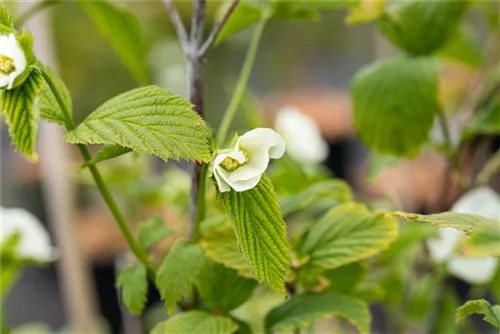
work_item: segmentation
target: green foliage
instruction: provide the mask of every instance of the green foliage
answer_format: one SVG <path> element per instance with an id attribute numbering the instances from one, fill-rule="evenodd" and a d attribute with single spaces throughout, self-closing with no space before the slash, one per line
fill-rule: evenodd
<path id="1" fill-rule="evenodd" d="M 276 1 L 271 2 L 272 17 L 281 19 L 290 20 L 314 20 L 318 18 L 317 12 L 309 8 L 299 1 L 287 1 L 280 0 Z"/>
<path id="2" fill-rule="evenodd" d="M 209 132 L 204 121 L 193 111 L 190 103 L 183 98 L 156 86 L 147 86 L 128 91 L 109 100 L 92 113 L 74 130 L 67 134 L 66 140 L 71 143 L 117 145 L 130 148 L 138 153 L 147 153 L 156 155 L 165 160 L 171 158 L 209 162 L 211 158 L 208 142 L 208 136 Z"/>
<path id="3" fill-rule="evenodd" d="M 147 298 L 147 289 L 148 285 L 147 278 L 147 270 L 142 264 L 136 264 L 124 268 L 120 273 L 117 279 L 117 284 L 121 289 L 122 300 L 129 311 L 133 314 L 140 314 L 144 308 Z"/>
<path id="4" fill-rule="evenodd" d="M 393 167 L 397 165 L 402 159 L 398 157 L 392 155 L 372 153 L 370 156 L 370 160 L 369 165 L 367 169 L 367 177 L 370 182 L 374 182 L 378 175 L 386 168 Z"/>
<path id="5" fill-rule="evenodd" d="M 329 280 L 330 284 L 327 291 L 333 293 L 348 294 L 352 293 L 355 288 L 363 281 L 366 275 L 368 267 L 362 262 L 353 262 L 335 269 L 327 270 L 321 274 Z"/>
<path id="6" fill-rule="evenodd" d="M 117 5 L 108 1 L 98 0 L 94 1 L 78 1 L 78 3 L 87 13 L 98 28 L 100 32 L 110 43 L 124 64 L 136 78 L 140 82 L 145 83 L 149 82 L 149 71 L 147 67 L 147 51 L 144 45 L 139 23 L 135 16 L 128 11 L 118 7 Z"/>
<path id="7" fill-rule="evenodd" d="M 232 334 L 238 329 L 238 325 L 230 318 L 225 316 L 215 315 L 202 311 L 189 311 L 174 316 L 168 320 L 160 323 L 151 331 L 151 334 L 185 334 L 190 333 L 219 334 Z"/>
<path id="8" fill-rule="evenodd" d="M 285 294 L 284 283 L 284 276 L 290 264 L 290 257 L 285 224 L 282 217 L 272 183 L 267 176 L 263 175 L 258 185 L 252 189 L 242 192 L 231 191 L 224 193 L 218 193 L 218 199 L 222 204 L 232 221 L 238 242 L 239 249 L 250 265 L 257 279 L 280 293 Z"/>
<path id="9" fill-rule="evenodd" d="M 449 1 L 431 0 L 426 1 L 414 0 L 410 1 L 392 1 L 388 3 L 385 15 L 380 18 L 379 23 L 379 27 L 382 32 L 392 43 L 410 53 L 417 55 L 426 55 L 434 52 L 441 47 L 452 38 L 458 25 L 467 8 L 468 0 Z"/>
<path id="10" fill-rule="evenodd" d="M 40 74 L 36 71 L 32 71 L 31 74 L 21 86 L 8 90 L 3 90 L 0 92 L 1 98 L 1 112 L 6 115 L 5 120 L 8 126 L 11 139 L 13 144 L 17 150 L 26 156 L 29 160 L 36 161 L 38 157 L 35 151 L 37 133 L 38 129 L 38 114 L 37 110 L 34 106 L 35 100 L 43 86 L 43 80 Z"/>
<path id="11" fill-rule="evenodd" d="M 39 101 L 36 106 L 40 111 L 41 118 L 47 121 L 59 124 L 64 126 L 68 126 L 63 112 L 57 100 L 48 84 L 45 84 L 42 90 Z M 50 68 L 41 64 L 36 65 L 50 77 L 63 101 L 66 108 L 71 112 L 72 110 L 72 101 L 71 96 L 66 86 L 59 76 Z"/>
<path id="12" fill-rule="evenodd" d="M 310 228 L 296 247 L 300 256 L 309 256 L 309 262 L 305 265 L 327 269 L 334 269 L 346 264 L 357 261 L 373 255 L 386 248 L 397 236 L 398 225 L 395 219 L 389 218 L 380 213 L 369 212 L 363 204 L 351 203 L 345 203 L 332 209 Z"/>
<path id="13" fill-rule="evenodd" d="M 464 130 L 462 134 L 462 142 L 469 141 L 473 137 L 480 135 L 500 135 L 500 98 L 496 97 L 487 106 L 474 115 L 472 120 Z"/>
<path id="14" fill-rule="evenodd" d="M 359 136 L 369 147 L 377 152 L 399 156 L 412 156 L 417 154 L 421 146 L 426 142 L 436 114 L 440 113 L 440 108 L 437 97 L 439 64 L 433 59 L 427 58 L 396 58 L 381 61 L 360 70 L 356 75 L 351 85 L 351 95 L 353 104 L 354 122 Z"/>
<path id="15" fill-rule="evenodd" d="M 496 305 L 492 306 L 488 301 L 482 299 L 478 300 L 471 300 L 459 307 L 456 313 L 456 321 L 463 321 L 467 317 L 473 314 L 484 314 L 484 320 L 494 326 L 498 330 L 500 330 L 500 305 Z"/>
<path id="16" fill-rule="evenodd" d="M 182 297 L 190 294 L 191 288 L 201 269 L 205 258 L 202 249 L 196 244 L 192 243 L 185 239 L 179 239 L 172 247 L 157 272 L 156 283 L 162 297 L 165 301 L 169 313 L 172 313 L 175 308 L 176 304 Z"/>
<path id="17" fill-rule="evenodd" d="M 358 4 L 350 9 L 349 14 L 346 18 L 346 23 L 353 25 L 362 23 L 371 22 L 377 20 L 380 16 L 384 14 L 385 4 L 386 0 L 361 0 Z"/>
<path id="18" fill-rule="evenodd" d="M 15 28 L 14 27 L 14 24 L 12 19 L 4 3 L 0 3 L 0 25 L 3 25 L 11 29 Z"/>
<path id="19" fill-rule="evenodd" d="M 217 37 L 216 44 L 218 44 L 232 35 L 239 32 L 251 27 L 254 24 L 260 20 L 262 15 L 262 11 L 261 7 L 254 3 L 250 2 L 240 2 L 237 6 Z M 226 3 L 220 6 L 217 12 L 216 17 L 216 21 L 220 21 L 220 20 L 225 13 L 230 2 L 226 2 Z"/>
<path id="20" fill-rule="evenodd" d="M 482 62 L 482 48 L 475 35 L 472 27 L 464 24 L 455 31 L 453 36 L 442 48 L 437 51 L 436 55 L 443 58 L 454 60 L 467 65 L 473 68 L 478 68 Z"/>
<path id="21" fill-rule="evenodd" d="M 104 146 L 96 152 L 96 153 L 90 162 L 84 164 L 85 168 L 87 166 L 94 165 L 100 162 L 112 159 L 128 153 L 132 152 L 132 149 L 125 147 L 124 147 L 117 145 L 111 145 L 109 146 Z"/>
<path id="22" fill-rule="evenodd" d="M 440 302 L 436 300 L 437 291 L 440 287 L 438 286 L 439 278 L 431 273 L 419 279 L 411 285 L 407 304 L 406 306 L 408 315 L 418 321 L 423 321 L 434 303 Z"/>
<path id="23" fill-rule="evenodd" d="M 155 243 L 174 233 L 165 222 L 162 217 L 156 216 L 148 220 L 139 224 L 138 229 L 138 241 L 141 246 L 146 250 Z"/>
<path id="24" fill-rule="evenodd" d="M 257 281 L 239 276 L 235 270 L 226 267 L 213 261 L 206 259 L 196 282 L 196 286 L 205 304 L 214 311 L 226 313 L 238 307 L 251 297 L 253 290 L 257 284 Z"/>
<path id="25" fill-rule="evenodd" d="M 491 256 L 500 257 L 500 225 L 498 222 L 495 224 L 487 225 L 479 228 L 479 229 L 471 234 L 466 243 L 468 251 L 472 252 L 476 255 L 485 256 Z"/>
<path id="26" fill-rule="evenodd" d="M 304 327 L 316 320 L 331 316 L 339 316 L 347 320 L 351 323 L 362 333 L 369 333 L 371 318 L 367 304 L 361 300 L 351 297 L 333 294 L 320 294 L 318 295 L 301 295 L 292 297 L 282 304 L 270 311 L 265 319 L 265 328 L 267 333 L 289 330 L 298 327 Z"/>

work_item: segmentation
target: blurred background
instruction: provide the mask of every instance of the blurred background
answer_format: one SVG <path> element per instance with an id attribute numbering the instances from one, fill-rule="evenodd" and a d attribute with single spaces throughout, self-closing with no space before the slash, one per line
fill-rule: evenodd
<path id="1" fill-rule="evenodd" d="M 401 160 L 388 165 L 374 180 L 369 177 L 370 153 L 355 136 L 351 120 L 349 90 L 349 82 L 359 68 L 374 61 L 398 53 L 378 33 L 374 24 L 347 26 L 345 22 L 346 11 L 339 10 L 323 14 L 317 21 L 272 21 L 266 28 L 242 108 L 256 112 L 272 126 L 275 114 L 284 106 L 296 106 L 316 120 L 330 147 L 330 153 L 324 164 L 338 177 L 346 179 L 360 195 L 396 203 L 400 209 L 416 212 L 433 212 L 448 207 L 457 197 L 453 185 L 445 185 L 446 161 L 437 153 L 427 153 L 412 160 Z M 138 333 L 139 320 L 121 309 L 115 285 L 115 271 L 127 260 L 126 247 L 115 224 L 85 171 L 79 170 L 80 158 L 71 148 L 63 146 L 60 131 L 51 125 L 45 125 L 40 134 L 40 164 L 30 164 L 12 150 L 6 127 L 2 123 L 1 136 L 1 199 L 3 207 L 22 207 L 34 213 L 54 233 L 53 207 L 67 206 L 63 213 L 72 220 L 69 233 L 73 233 L 79 252 L 75 257 L 81 259 L 69 286 L 63 286 L 57 262 L 46 267 L 25 269 L 7 299 L 6 307 L 8 320 L 12 327 L 42 322 L 52 330 L 60 330 L 68 324 L 68 312 L 91 309 L 102 318 L 111 333 Z M 110 46 L 80 7 L 69 1 L 46 9 L 27 21 L 27 27 L 35 36 L 35 49 L 39 58 L 56 68 L 72 93 L 76 121 L 80 120 L 110 97 L 140 85 L 128 72 Z M 182 210 L 188 204 L 182 194 L 189 186 L 189 178 L 177 170 L 187 168 L 186 164 L 174 162 L 168 164 L 153 158 L 141 159 L 131 155 L 103 165 L 103 172 L 129 217 L 136 222 L 153 213 L 163 215 L 181 234 L 184 224 Z M 148 51 L 148 59 L 154 83 L 182 95 L 187 96 L 185 63 L 162 2 L 156 1 L 136 1 L 118 4 L 129 8 L 139 19 Z M 232 37 L 210 53 L 206 68 L 206 119 L 211 127 L 216 128 L 226 107 L 243 62 L 252 30 L 246 30 Z M 481 79 L 475 70 L 449 59 L 442 70 L 440 93 L 443 99 L 458 98 L 469 92 L 471 83 Z M 488 38 L 480 13 L 471 11 L 467 18 L 479 50 L 483 50 Z M 63 290 L 87 286 L 80 305 L 67 308 L 69 301 L 63 297 Z M 15 17 L 27 11 L 35 2 L 8 2 Z M 240 112 L 233 127 L 240 131 L 249 127 L 249 112 Z M 191 8 L 189 0 L 176 3 L 185 23 L 189 20 Z M 218 1 L 208 1 L 207 28 L 213 25 Z M 463 152 L 462 160 L 466 161 L 477 152 L 477 146 L 472 146 Z M 167 181 L 176 183 L 178 190 L 166 192 L 160 189 Z M 487 150 L 498 148 L 498 138 L 489 138 Z M 491 185 L 500 189 L 500 179 L 497 174 Z M 439 196 L 446 186 L 449 196 Z M 152 290 L 150 301 L 154 301 L 156 292 Z M 63 185 L 55 179 L 64 178 Z M 170 208 L 167 203 L 176 203 Z"/>

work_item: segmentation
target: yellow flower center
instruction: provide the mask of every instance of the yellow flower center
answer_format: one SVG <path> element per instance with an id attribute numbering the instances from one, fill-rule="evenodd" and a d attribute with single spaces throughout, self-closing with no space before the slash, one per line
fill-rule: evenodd
<path id="1" fill-rule="evenodd" d="M 241 163 L 235 159 L 230 157 L 226 157 L 221 163 L 220 166 L 226 170 L 226 171 L 231 172 L 235 170 L 246 163 L 248 160 L 248 156 L 246 152 L 242 150 L 241 152 L 242 152 L 245 157 L 245 161 L 242 163 Z"/>
<path id="2" fill-rule="evenodd" d="M 0 54 L 0 72 L 3 74 L 7 75 L 11 73 L 16 70 L 15 69 L 14 60 L 11 58 Z"/>

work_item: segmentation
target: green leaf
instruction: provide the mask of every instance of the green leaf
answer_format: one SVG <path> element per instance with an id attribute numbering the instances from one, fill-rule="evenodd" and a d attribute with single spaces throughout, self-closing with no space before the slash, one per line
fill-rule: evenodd
<path id="1" fill-rule="evenodd" d="M 141 313 L 145 305 L 147 298 L 147 289 L 148 285 L 147 278 L 147 270 L 142 264 L 136 264 L 124 268 L 120 273 L 117 279 L 117 284 L 121 289 L 122 301 L 130 312 L 137 315 Z"/>
<path id="2" fill-rule="evenodd" d="M 373 183 L 382 171 L 386 168 L 392 167 L 396 165 L 403 160 L 395 156 L 391 155 L 372 153 L 370 157 L 369 165 L 367 169 L 367 177 L 369 181 Z"/>
<path id="3" fill-rule="evenodd" d="M 336 179 L 317 183 L 302 191 L 286 197 L 281 202 L 281 207 L 283 215 L 288 215 L 297 211 L 309 208 L 310 206 L 319 202 L 325 203 L 331 207 L 340 203 L 346 202 L 352 200 L 352 193 L 348 184 L 341 180 Z"/>
<path id="4" fill-rule="evenodd" d="M 455 324 L 455 314 L 459 304 L 455 291 L 454 291 L 446 287 L 441 303 L 437 321 L 435 329 L 435 333 L 459 333 L 457 326 Z"/>
<path id="5" fill-rule="evenodd" d="M 456 30 L 452 38 L 442 48 L 437 51 L 436 55 L 442 58 L 454 60 L 477 69 L 482 62 L 482 47 L 478 41 L 473 29 L 470 25 L 463 24 L 460 28 Z"/>
<path id="6" fill-rule="evenodd" d="M 309 262 L 305 265 L 327 269 L 334 269 L 352 262 L 358 261 L 375 254 L 388 247 L 391 242 L 398 236 L 398 225 L 395 219 L 385 217 L 383 213 L 371 213 L 364 205 L 355 203 L 345 203 L 334 208 L 327 213 L 316 223 L 310 229 L 304 236 L 297 246 L 299 254 L 303 256 L 309 256 Z"/>
<path id="7" fill-rule="evenodd" d="M 464 0 L 452 1 L 431 0 L 425 1 L 413 0 L 411 1 L 392 1 L 387 6 L 385 15 L 379 20 L 379 27 L 382 33 L 394 44 L 412 54 L 420 55 L 432 53 L 441 47 L 452 38 L 468 6 L 468 1 Z"/>
<path id="8" fill-rule="evenodd" d="M 33 106 L 36 98 L 43 86 L 43 79 L 37 71 L 31 71 L 30 75 L 22 85 L 14 89 L 1 91 L 1 112 L 6 115 L 5 121 L 8 126 L 10 135 L 12 142 L 16 149 L 27 157 L 30 161 L 37 161 L 38 157 L 35 151 L 37 133 L 38 129 L 38 110 Z"/>
<path id="9" fill-rule="evenodd" d="M 108 1 L 94 0 L 96 1 L 78 1 L 78 3 L 87 13 L 98 28 L 100 32 L 110 43 L 124 64 L 137 80 L 143 83 L 149 82 L 149 71 L 147 67 L 147 50 L 143 42 L 144 41 L 139 23 L 135 16 L 130 12 Z"/>
<path id="10" fill-rule="evenodd" d="M 480 228 L 476 231 L 470 235 L 466 242 L 467 250 L 475 255 L 480 256 L 491 256 L 500 257 L 500 223 L 497 222 L 496 224 L 487 225 Z"/>
<path id="11" fill-rule="evenodd" d="M 407 226 L 402 226 L 398 237 L 395 241 L 391 243 L 390 247 L 386 250 L 380 253 L 378 257 L 379 259 L 384 260 L 388 263 L 394 261 L 398 257 L 404 256 L 403 257 L 407 256 L 407 251 L 413 247 L 411 246 L 419 245 L 423 240 L 438 237 L 438 231 L 434 228 L 428 225 L 412 224 L 413 225 L 404 224 Z"/>
<path id="12" fill-rule="evenodd" d="M 155 216 L 147 221 L 139 224 L 138 229 L 138 241 L 141 246 L 146 250 L 155 243 L 174 233 L 165 222 L 161 216 Z"/>
<path id="13" fill-rule="evenodd" d="M 351 8 L 347 17 L 346 18 L 346 23 L 350 25 L 355 25 L 357 24 L 371 22 L 377 20 L 384 12 L 386 0 L 361 0 L 357 6 Z"/>
<path id="14" fill-rule="evenodd" d="M 37 107 L 40 111 L 40 115 L 42 119 L 65 126 L 67 126 L 63 111 L 61 109 L 50 87 L 45 83 L 40 96 L 40 100 L 37 105 Z M 72 113 L 72 101 L 71 96 L 66 86 L 59 76 L 49 67 L 41 64 L 37 64 L 50 77 L 62 99 L 65 106 Z"/>
<path id="15" fill-rule="evenodd" d="M 284 276 L 290 265 L 290 256 L 285 224 L 282 217 L 272 183 L 267 176 L 263 175 L 258 185 L 252 189 L 242 192 L 232 191 L 218 194 L 218 199 L 222 204 L 233 223 L 240 250 L 250 265 L 257 279 L 280 293 L 285 294 L 284 283 Z"/>
<path id="16" fill-rule="evenodd" d="M 483 109 L 478 112 L 473 118 L 467 127 L 463 130 L 462 137 L 461 141 L 464 142 L 469 140 L 476 136 L 481 135 L 500 135 L 500 98 L 496 97 Z"/>
<path id="17" fill-rule="evenodd" d="M 484 314 L 484 320 L 494 326 L 498 330 L 500 330 L 500 305 L 496 305 L 492 306 L 488 301 L 481 299 L 479 300 L 471 300 L 467 302 L 457 309 L 456 318 L 456 322 L 463 321 L 467 317 L 473 314 Z"/>
<path id="18" fill-rule="evenodd" d="M 0 3 L 0 25 L 3 25 L 11 29 L 14 29 L 14 24 L 12 19 L 4 3 L 2 3 L 4 2 Z"/>
<path id="19" fill-rule="evenodd" d="M 265 325 L 266 333 L 289 330 L 298 327 L 304 327 L 316 320 L 331 316 L 339 316 L 346 319 L 351 323 L 362 333 L 369 333 L 371 318 L 368 307 L 366 303 L 358 299 L 346 296 L 331 294 L 321 294 L 319 295 L 304 295 L 294 296 L 269 312 L 265 319 Z"/>
<path id="20" fill-rule="evenodd" d="M 171 158 L 209 162 L 211 158 L 208 142 L 209 131 L 204 122 L 192 109 L 192 105 L 185 99 L 156 86 L 147 86 L 128 91 L 109 100 L 88 116 L 77 128 L 66 135 L 66 140 L 70 143 L 116 145 L 129 148 L 138 153 L 147 153 L 156 155 L 165 160 Z"/>
<path id="21" fill-rule="evenodd" d="M 317 20 L 318 16 L 317 12 L 307 6 L 299 1 L 287 1 L 277 1 L 271 2 L 272 13 L 272 17 L 275 18 L 289 20 Z"/>
<path id="22" fill-rule="evenodd" d="M 423 277 L 419 278 L 417 282 L 411 285 L 408 300 L 406 304 L 408 317 L 409 316 L 420 322 L 424 320 L 433 304 L 440 301 L 436 301 L 437 290 L 444 287 L 439 287 L 439 278 L 431 273 Z"/>
<path id="23" fill-rule="evenodd" d="M 226 313 L 238 307 L 251 297 L 253 290 L 257 284 L 256 280 L 240 277 L 235 270 L 226 267 L 213 261 L 207 259 L 204 264 L 196 281 L 196 285 L 201 296 L 206 305 L 214 311 Z"/>
<path id="24" fill-rule="evenodd" d="M 328 292 L 344 294 L 350 294 L 364 279 L 366 275 L 367 271 L 367 266 L 362 262 L 354 262 L 334 269 L 325 271 L 321 274 L 325 277 L 330 281 L 330 285 L 327 290 Z"/>
<path id="25" fill-rule="evenodd" d="M 189 333 L 196 334 L 194 333 L 213 334 L 232 334 L 238 329 L 238 325 L 233 320 L 226 316 L 215 315 L 202 311 L 190 311 L 183 313 L 179 313 L 168 320 L 160 323 L 151 331 L 151 334 L 185 334 Z"/>
<path id="26" fill-rule="evenodd" d="M 394 58 L 381 61 L 360 70 L 356 75 L 351 85 L 351 93 L 354 111 L 354 122 L 360 138 L 372 149 L 379 153 L 392 154 L 398 156 L 412 156 L 417 154 L 421 146 L 426 142 L 436 114 L 440 113 L 440 107 L 437 96 L 439 67 L 436 59 L 426 58 Z"/>
<path id="27" fill-rule="evenodd" d="M 84 164 L 83 166 L 86 167 L 97 164 L 97 163 L 115 158 L 133 151 L 132 150 L 132 149 L 125 147 L 124 147 L 117 145 L 112 145 L 108 146 L 104 146 L 96 152 L 96 153 L 92 159 L 92 160 Z"/>
<path id="28" fill-rule="evenodd" d="M 172 313 L 175 308 L 176 304 L 182 297 L 190 294 L 191 288 L 199 273 L 205 259 L 203 252 L 197 244 L 194 244 L 185 239 L 179 239 L 172 247 L 158 270 L 156 280 L 156 284 L 160 293 L 166 304 L 169 313 Z"/>
<path id="29" fill-rule="evenodd" d="M 232 35 L 249 28 L 261 19 L 262 11 L 261 7 L 257 4 L 250 2 L 241 2 L 236 7 L 217 37 L 216 44 L 219 44 Z M 226 3 L 220 6 L 216 14 L 215 22 L 219 22 L 225 13 L 230 2 L 228 0 Z"/>
<path id="30" fill-rule="evenodd" d="M 239 250 L 235 232 L 231 226 L 225 226 L 221 228 L 214 228 L 204 234 L 199 243 L 206 255 L 216 262 L 220 263 L 229 268 L 236 270 L 240 276 L 247 277 L 253 277 L 252 271 L 248 263 Z"/>

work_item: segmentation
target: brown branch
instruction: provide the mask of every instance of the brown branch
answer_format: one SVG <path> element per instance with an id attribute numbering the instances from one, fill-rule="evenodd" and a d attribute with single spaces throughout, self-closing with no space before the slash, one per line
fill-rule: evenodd
<path id="1" fill-rule="evenodd" d="M 171 0 L 163 0 L 166 9 L 172 23 L 176 31 L 179 41 L 184 52 L 187 52 L 189 46 L 189 42 L 188 35 L 180 16 L 177 10 L 173 4 Z"/>

